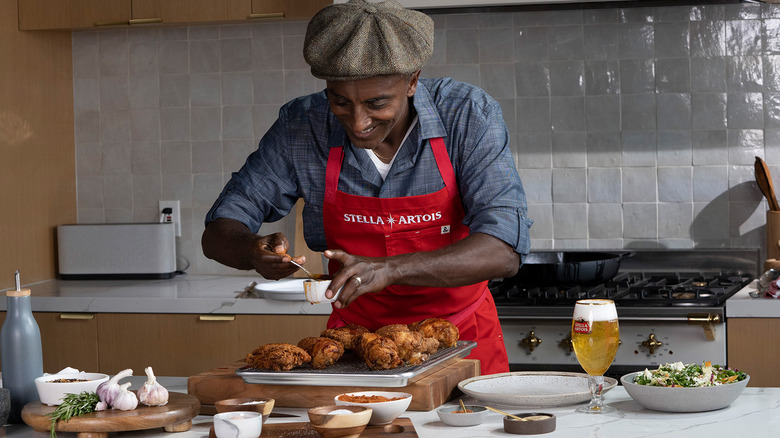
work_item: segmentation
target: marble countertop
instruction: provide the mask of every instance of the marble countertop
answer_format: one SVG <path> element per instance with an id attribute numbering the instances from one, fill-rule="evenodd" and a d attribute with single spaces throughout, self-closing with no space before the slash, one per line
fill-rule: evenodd
<path id="1" fill-rule="evenodd" d="M 726 301 L 726 317 L 741 318 L 746 318 L 750 317 L 757 318 L 780 318 L 780 299 L 764 298 L 765 297 L 753 298 L 749 293 L 757 293 L 757 280 L 755 280 Z"/>
<path id="2" fill-rule="evenodd" d="M 736 436 L 763 437 L 776 437 L 780 429 L 780 388 L 747 388 L 739 398 L 728 408 L 710 412 L 678 414 L 657 412 L 644 409 L 629 397 L 621 385 L 605 394 L 605 401 L 618 409 L 616 413 L 599 416 L 574 413 L 575 406 L 548 408 L 537 410 L 555 414 L 557 419 L 556 431 L 543 435 L 551 438 L 560 437 L 627 438 L 680 437 L 732 438 Z M 515 436 L 503 432 L 502 414 L 491 412 L 486 422 L 478 426 L 464 427 L 450 427 L 440 421 L 435 411 L 423 412 L 408 411 L 402 415 L 411 419 L 417 434 L 421 438 L 485 438 L 499 436 Z M 115 434 L 125 437 L 148 438 L 207 438 L 212 422 L 212 416 L 202 415 L 195 417 L 191 430 L 173 434 L 164 432 L 162 428 L 144 431 L 126 432 Z M 48 433 L 36 432 L 24 425 L 13 425 L 0 428 L 0 436 L 16 438 L 48 438 Z M 270 418 L 268 422 L 308 422 L 305 409 L 276 407 L 274 412 L 298 415 L 294 418 Z M 160 377 L 160 382 L 172 391 L 186 392 L 186 378 Z M 495 405 L 499 409 L 512 413 L 535 411 L 535 409 Z M 137 389 L 143 382 L 143 377 L 134 377 L 132 388 Z M 58 438 L 75 438 L 77 434 L 59 432 Z M 465 403 L 482 404 L 469 397 L 463 397 Z M 452 401 L 449 405 L 456 406 L 457 402 Z"/>
<path id="3" fill-rule="evenodd" d="M 266 299 L 262 293 L 255 293 L 246 298 L 245 292 L 253 283 L 274 287 L 280 283 L 253 276 L 180 275 L 171 279 L 151 280 L 51 280 L 25 285 L 31 292 L 33 312 L 122 313 L 176 313 L 199 314 L 306 314 L 326 315 L 331 313 L 330 303 L 313 305 L 305 301 L 302 290 L 295 300 Z M 780 300 L 750 297 L 750 292 L 756 292 L 756 280 L 726 301 L 726 317 L 747 317 L 780 318 Z M 0 311 L 6 310 L 6 300 L 0 299 Z"/>
<path id="4" fill-rule="evenodd" d="M 326 315 L 331 313 L 331 304 L 311 304 L 305 300 L 302 289 L 297 300 L 261 299 L 262 294 L 254 293 L 249 297 L 240 297 L 253 282 L 263 285 L 273 285 L 278 283 L 255 276 L 230 276 L 180 275 L 171 279 L 149 280 L 51 280 L 22 286 L 31 290 L 31 304 L 33 312 L 124 313 L 176 313 L 199 314 L 315 314 Z M 0 299 L 0 311 L 6 310 L 7 304 L 5 299 Z"/>

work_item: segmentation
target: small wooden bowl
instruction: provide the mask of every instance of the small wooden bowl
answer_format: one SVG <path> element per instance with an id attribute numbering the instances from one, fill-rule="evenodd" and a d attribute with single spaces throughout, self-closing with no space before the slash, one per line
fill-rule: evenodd
<path id="1" fill-rule="evenodd" d="M 271 398 L 266 398 L 248 397 L 246 398 L 237 398 L 221 400 L 215 402 L 215 407 L 218 413 L 233 411 L 247 411 L 258 412 L 262 414 L 262 421 L 265 423 L 273 409 L 275 404 L 275 400 Z"/>
<path id="2" fill-rule="evenodd" d="M 308 416 L 312 425 L 319 434 L 324 438 L 356 438 L 363 432 L 367 425 L 372 414 L 372 409 L 360 406 L 351 406 L 329 405 L 312 408 L 308 410 Z M 330 414 L 334 411 L 343 411 L 345 410 L 351 411 L 351 414 Z"/>

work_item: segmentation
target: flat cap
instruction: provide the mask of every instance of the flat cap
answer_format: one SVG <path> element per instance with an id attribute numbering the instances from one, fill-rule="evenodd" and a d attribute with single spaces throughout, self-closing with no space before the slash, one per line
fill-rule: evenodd
<path id="1" fill-rule="evenodd" d="M 309 22 L 304 42 L 304 57 L 315 77 L 327 80 L 354 80 L 389 74 L 409 74 L 422 68 L 433 52 L 434 27 L 432 19 L 424 13 L 403 8 L 396 0 L 390 0 L 374 3 L 363 0 L 351 0 L 347 3 L 328 5 L 319 11 Z"/>

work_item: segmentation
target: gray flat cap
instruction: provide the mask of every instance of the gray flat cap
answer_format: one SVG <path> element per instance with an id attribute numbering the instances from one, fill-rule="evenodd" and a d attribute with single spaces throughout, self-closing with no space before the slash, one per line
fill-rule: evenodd
<path id="1" fill-rule="evenodd" d="M 396 0 L 390 0 L 374 3 L 363 0 L 351 0 L 347 3 L 328 5 L 318 12 L 309 22 L 304 43 L 304 57 L 315 77 L 327 80 L 353 80 L 388 74 L 409 74 L 420 69 L 430 57 L 433 51 L 434 28 L 432 19 L 423 13 L 403 8 Z"/>

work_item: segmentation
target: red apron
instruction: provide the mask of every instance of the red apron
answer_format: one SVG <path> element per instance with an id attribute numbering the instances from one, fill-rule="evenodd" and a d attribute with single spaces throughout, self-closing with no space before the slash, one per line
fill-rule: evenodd
<path id="1" fill-rule="evenodd" d="M 445 187 L 433 194 L 395 198 L 380 198 L 351 195 L 337 190 L 344 155 L 342 147 L 331 148 L 327 164 L 325 194 L 323 213 L 325 237 L 329 249 L 342 249 L 351 254 L 370 257 L 381 257 L 440 249 L 464 238 L 470 233 L 468 227 L 463 224 L 464 212 L 457 188 L 455 174 L 442 138 L 429 140 Z M 477 284 L 453 288 L 435 287 L 419 287 L 392 285 L 379 292 L 362 295 L 345 308 L 334 308 L 327 326 L 332 328 L 348 324 L 359 324 L 373 331 L 384 325 L 402 323 L 406 324 L 431 317 L 447 318 L 460 329 L 460 339 L 477 340 L 477 346 L 467 358 L 480 359 L 482 375 L 509 371 L 507 356 L 494 302 L 485 281 Z M 329 261 L 329 272 L 334 273 L 341 267 L 337 261 Z"/>

